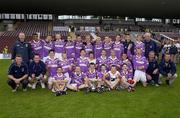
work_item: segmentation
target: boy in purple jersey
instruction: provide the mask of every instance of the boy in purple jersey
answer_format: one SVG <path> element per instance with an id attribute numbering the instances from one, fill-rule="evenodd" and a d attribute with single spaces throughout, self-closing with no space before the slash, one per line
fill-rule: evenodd
<path id="1" fill-rule="evenodd" d="M 85 74 L 82 72 L 80 67 L 78 66 L 75 67 L 75 72 L 73 73 L 71 77 L 71 81 L 70 84 L 67 85 L 67 89 L 68 88 L 71 90 L 75 91 L 79 91 L 80 89 L 87 88 L 88 87 L 87 83 L 87 79 Z"/>
<path id="2" fill-rule="evenodd" d="M 35 54 L 39 54 L 42 59 L 43 57 L 43 42 L 38 38 L 38 34 L 33 34 L 33 39 L 30 43 L 32 47 L 34 55 Z"/>
<path id="3" fill-rule="evenodd" d="M 48 88 L 51 89 L 52 89 L 53 82 L 53 78 L 51 78 L 55 75 L 56 75 L 57 68 L 59 64 L 59 59 L 55 57 L 55 51 L 54 50 L 50 50 L 49 52 L 49 56 L 46 60 L 45 62 L 47 69 L 49 78 L 48 79 Z"/>
<path id="4" fill-rule="evenodd" d="M 63 74 L 63 69 L 60 67 L 58 67 L 57 70 L 57 75 L 56 73 L 53 77 L 53 87 L 52 92 L 56 92 L 55 96 L 56 95 L 57 96 L 67 94 L 66 89 L 66 88 L 68 81 L 67 77 Z"/>
<path id="5" fill-rule="evenodd" d="M 141 81 L 144 87 L 148 86 L 147 85 L 146 70 L 148 66 L 148 61 L 145 56 L 142 56 L 142 52 L 141 48 L 137 48 L 136 50 L 136 54 L 133 58 L 133 64 L 135 72 L 134 73 L 134 82 L 133 86 L 135 86 L 137 82 Z"/>
<path id="6" fill-rule="evenodd" d="M 138 34 L 136 40 L 135 45 L 134 54 L 136 54 L 136 49 L 139 48 L 142 50 L 142 53 L 144 57 L 145 50 L 145 46 L 143 42 L 142 41 L 142 35 Z"/>
<path id="7" fill-rule="evenodd" d="M 83 43 L 80 35 L 78 35 L 76 39 L 75 48 L 75 57 L 78 58 L 80 57 L 80 51 L 83 47 Z"/>
<path id="8" fill-rule="evenodd" d="M 67 58 L 70 58 L 75 57 L 75 42 L 73 41 L 71 36 L 68 36 L 67 38 L 67 42 L 65 46 L 65 50 L 67 55 Z"/>
<path id="9" fill-rule="evenodd" d="M 94 57 L 94 53 L 93 52 L 89 52 L 88 61 L 90 63 L 94 63 L 96 66 L 96 59 Z"/>
<path id="10" fill-rule="evenodd" d="M 78 58 L 76 63 L 78 63 L 75 65 L 80 66 L 82 72 L 85 73 L 88 71 L 88 67 L 89 63 L 87 58 L 86 55 L 86 51 L 83 49 L 81 49 L 80 53 L 80 57 Z"/>
<path id="11" fill-rule="evenodd" d="M 125 64 L 129 67 L 128 68 L 129 73 L 131 73 L 133 77 L 133 67 L 131 61 L 127 58 L 127 54 L 125 53 L 122 54 L 121 66 L 124 64 Z M 121 69 L 122 69 L 123 68 L 121 68 Z"/>
<path id="12" fill-rule="evenodd" d="M 120 38 L 121 38 L 119 34 L 118 36 L 117 34 L 116 39 L 113 45 L 113 48 L 115 52 L 117 58 L 120 59 L 120 57 L 122 53 L 124 50 L 123 44 L 120 42 Z"/>
<path id="13" fill-rule="evenodd" d="M 50 50 L 54 48 L 54 46 L 51 40 L 52 40 L 52 36 L 50 35 L 48 35 L 45 40 L 44 42 L 43 40 L 43 59 L 44 63 L 45 61 L 48 57 L 49 51 Z"/>
<path id="14" fill-rule="evenodd" d="M 94 51 L 95 57 L 96 59 L 100 57 L 101 55 L 101 54 L 103 47 L 103 42 L 102 42 L 100 37 L 97 37 L 96 40 L 94 47 Z"/>
<path id="15" fill-rule="evenodd" d="M 123 64 L 122 66 L 122 70 L 120 71 L 121 79 L 121 87 L 126 88 L 127 88 L 129 92 L 134 91 L 134 89 L 132 85 L 133 85 L 134 81 L 133 80 L 133 76 L 128 70 L 128 65 L 127 64 Z"/>
<path id="16" fill-rule="evenodd" d="M 118 66 L 116 67 L 120 68 L 120 64 L 121 64 L 120 60 L 116 57 L 115 50 L 111 49 L 111 55 L 108 59 L 108 64 L 109 68 L 113 65 Z"/>
<path id="17" fill-rule="evenodd" d="M 90 35 L 86 35 L 85 40 L 86 41 L 84 47 L 85 50 L 87 54 L 89 54 L 89 52 L 92 52 L 94 48 L 92 44 Z M 88 55 L 87 55 L 87 56 L 88 56 Z"/>
<path id="18" fill-rule="evenodd" d="M 72 68 L 72 63 L 71 62 L 67 57 L 66 53 L 62 53 L 62 58 L 59 63 L 59 65 L 62 67 L 63 71 L 64 75 L 65 74 L 68 79 L 69 79 L 69 74 L 71 74 Z"/>
<path id="19" fill-rule="evenodd" d="M 96 91 L 96 89 L 98 93 L 101 93 L 102 92 L 101 87 L 102 83 L 102 79 L 98 78 L 100 77 L 100 73 L 97 72 L 95 68 L 95 64 L 94 63 L 90 63 L 89 66 L 89 71 L 86 73 L 88 85 L 88 89 L 89 89 L 92 91 Z M 86 90 L 88 91 L 90 90 Z"/>
<path id="20" fill-rule="evenodd" d="M 61 39 L 61 35 L 60 34 L 56 34 L 55 37 L 56 41 L 54 43 L 55 56 L 61 60 L 62 58 L 62 53 L 66 52 L 65 51 L 65 47 L 64 49 L 65 44 L 66 44 L 64 40 Z"/>
<path id="21" fill-rule="evenodd" d="M 101 53 L 101 55 L 98 59 L 97 57 L 97 65 L 99 70 L 100 70 L 100 66 L 103 64 L 107 66 L 105 67 L 108 67 L 108 59 L 106 55 L 106 50 L 103 49 Z"/>
<path id="22" fill-rule="evenodd" d="M 108 58 L 109 57 L 111 52 L 110 52 L 112 48 L 112 43 L 109 37 L 107 35 L 104 40 L 104 49 L 106 50 L 106 54 Z"/>
<path id="23" fill-rule="evenodd" d="M 105 75 L 104 74 L 103 80 L 105 83 L 109 88 L 111 90 L 115 89 L 119 84 L 121 80 L 120 74 L 117 70 L 115 65 L 111 66 L 110 72 L 109 70 Z"/>

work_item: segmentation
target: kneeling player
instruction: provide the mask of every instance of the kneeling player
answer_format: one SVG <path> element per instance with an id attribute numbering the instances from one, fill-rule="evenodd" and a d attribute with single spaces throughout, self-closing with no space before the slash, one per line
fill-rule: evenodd
<path id="1" fill-rule="evenodd" d="M 87 76 L 87 80 L 88 84 L 87 92 L 89 92 L 89 90 L 94 91 L 98 90 L 96 91 L 100 93 L 103 91 L 101 89 L 102 79 L 99 78 L 99 74 L 96 70 L 95 68 L 95 64 L 94 63 L 90 63 L 89 68 L 89 70 L 86 75 Z"/>
<path id="2" fill-rule="evenodd" d="M 66 91 L 66 87 L 68 80 L 64 74 L 63 73 L 63 69 L 60 67 L 57 68 L 57 73 L 53 78 L 53 88 L 56 93 L 56 96 L 63 95 L 63 94 L 67 94 Z"/>
<path id="3" fill-rule="evenodd" d="M 70 84 L 67 85 L 67 89 L 68 88 L 74 91 L 79 91 L 80 89 L 87 88 L 88 87 L 87 83 L 86 76 L 85 74 L 81 72 L 81 69 L 78 65 L 75 69 L 75 71 L 72 75 Z"/>
<path id="4" fill-rule="evenodd" d="M 46 71 L 46 66 L 43 61 L 40 60 L 40 56 L 39 54 L 35 54 L 32 62 L 30 63 L 29 68 L 29 80 L 32 86 L 31 85 L 32 89 L 35 89 L 38 82 L 40 82 L 42 88 L 45 88 L 46 76 L 45 77 Z"/>
<path id="5" fill-rule="evenodd" d="M 112 90 L 116 88 L 119 84 L 120 80 L 120 74 L 117 70 L 115 65 L 112 65 L 110 71 L 106 74 L 105 75 L 103 78 L 104 81 L 107 86 Z"/>

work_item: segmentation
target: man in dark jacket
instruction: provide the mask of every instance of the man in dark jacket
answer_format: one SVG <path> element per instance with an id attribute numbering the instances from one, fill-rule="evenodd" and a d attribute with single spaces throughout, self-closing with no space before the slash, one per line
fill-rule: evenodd
<path id="1" fill-rule="evenodd" d="M 45 88 L 46 76 L 45 77 L 46 71 L 46 66 L 44 62 L 42 62 L 39 54 L 35 54 L 33 58 L 33 61 L 30 63 L 29 68 L 29 82 L 30 80 L 32 87 L 31 85 L 32 89 L 35 89 L 38 82 L 40 82 L 42 88 Z"/>
<path id="2" fill-rule="evenodd" d="M 25 34 L 23 33 L 19 33 L 19 38 L 15 43 L 12 48 L 12 52 L 11 50 L 12 54 L 12 60 L 13 62 L 16 56 L 17 55 L 21 55 L 24 63 L 29 64 L 29 62 L 32 58 L 32 54 L 33 56 L 31 46 L 29 43 L 25 42 Z"/>
<path id="3" fill-rule="evenodd" d="M 166 53 L 164 57 L 164 60 L 163 58 L 159 65 L 159 70 L 162 77 L 163 75 L 166 79 L 166 84 L 171 85 L 173 81 L 177 78 L 176 70 L 176 66 L 174 62 L 172 60 L 171 62 L 170 55 L 171 54 Z"/>
<path id="4" fill-rule="evenodd" d="M 27 64 L 23 63 L 22 61 L 22 57 L 19 55 L 18 54 L 15 58 L 15 62 L 10 65 L 8 75 L 8 85 L 12 87 L 12 92 L 16 92 L 17 88 L 21 85 L 19 84 L 22 84 L 23 91 L 24 91 L 28 90 L 26 89 L 28 84 L 28 68 Z"/>
<path id="5" fill-rule="evenodd" d="M 145 43 L 145 56 L 147 59 L 150 51 L 154 51 L 157 57 L 158 55 L 159 49 L 155 42 L 152 40 L 151 35 L 150 33 L 145 33 L 144 37 L 145 35 L 144 45 Z"/>

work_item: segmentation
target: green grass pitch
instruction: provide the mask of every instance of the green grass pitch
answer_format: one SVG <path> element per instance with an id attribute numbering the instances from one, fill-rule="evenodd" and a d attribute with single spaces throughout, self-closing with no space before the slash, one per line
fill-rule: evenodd
<path id="1" fill-rule="evenodd" d="M 6 84 L 7 76 L 7 71 L 10 61 L 6 60 L 0 60 L 0 118 L 180 118 L 180 81 L 179 76 L 175 81 L 172 86 L 168 86 L 164 84 L 159 87 L 151 86 L 146 87 L 148 88 L 144 88 L 138 84 L 134 93 L 128 93 L 127 91 L 123 91 L 119 92 L 119 91 L 108 92 L 101 94 L 93 93 L 85 94 L 82 92 L 72 92 L 68 91 L 68 95 L 56 97 L 50 91 L 46 89 L 42 89 L 32 90 L 30 89 L 26 92 L 19 91 L 15 93 L 12 93 L 10 87 Z M 178 75 L 180 75 L 180 65 L 177 66 Z"/>

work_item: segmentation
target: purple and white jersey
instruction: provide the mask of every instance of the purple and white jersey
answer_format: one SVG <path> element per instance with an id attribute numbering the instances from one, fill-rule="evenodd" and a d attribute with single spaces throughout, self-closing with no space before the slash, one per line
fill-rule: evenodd
<path id="1" fill-rule="evenodd" d="M 75 47 L 75 57 L 78 58 L 80 57 L 80 51 L 83 47 L 83 43 L 81 42 L 76 42 Z"/>
<path id="2" fill-rule="evenodd" d="M 78 74 L 76 72 L 72 74 L 71 81 L 70 83 L 73 84 L 82 85 L 84 81 L 84 78 L 86 78 L 86 75 L 84 73 Z"/>
<path id="3" fill-rule="evenodd" d="M 143 65 L 144 69 L 140 70 L 144 72 L 145 72 L 148 66 L 148 61 L 145 56 L 139 56 L 137 55 L 133 57 L 133 65 L 135 70 L 139 70 L 138 67 L 142 67 Z"/>
<path id="4" fill-rule="evenodd" d="M 143 42 L 139 41 L 138 40 L 135 44 L 135 51 L 134 49 L 136 55 L 136 49 L 139 48 L 142 50 L 142 54 L 144 57 L 145 49 L 145 44 Z"/>
<path id="5" fill-rule="evenodd" d="M 52 77 L 56 80 L 65 80 L 66 78 L 66 76 L 62 73 L 61 75 L 57 74 Z"/>
<path id="6" fill-rule="evenodd" d="M 124 51 L 123 47 L 124 48 L 123 44 L 119 42 L 114 42 L 113 47 L 113 48 L 115 51 L 116 57 L 119 59 L 120 58 L 123 51 Z"/>
<path id="7" fill-rule="evenodd" d="M 42 57 L 40 58 L 43 58 L 43 44 L 42 40 L 36 41 L 34 40 L 30 42 L 31 46 L 32 46 L 33 52 L 38 54 Z"/>
<path id="8" fill-rule="evenodd" d="M 98 73 L 98 78 L 101 79 L 102 79 L 107 72 L 108 71 L 102 72 L 102 71 Z"/>
<path id="9" fill-rule="evenodd" d="M 47 58 L 47 61 L 46 59 L 45 63 L 48 69 L 49 74 L 47 74 L 51 77 L 54 77 L 52 76 L 56 75 L 57 68 L 59 64 L 59 59 L 58 58 L 50 59 L 52 58 Z"/>
<path id="10" fill-rule="evenodd" d="M 67 58 L 72 58 L 73 53 L 75 56 L 75 43 L 72 41 L 68 41 L 65 46 L 65 50 L 67 55 Z"/>
<path id="11" fill-rule="evenodd" d="M 60 59 L 59 64 L 62 68 L 64 72 L 65 73 L 70 71 L 69 68 L 71 67 L 72 63 L 67 59 L 63 60 L 61 60 Z"/>
<path id="12" fill-rule="evenodd" d="M 128 60 L 130 59 L 125 59 L 127 60 L 123 60 L 121 66 L 124 64 L 126 64 L 127 65 L 129 70 L 133 70 L 132 63 Z"/>
<path id="13" fill-rule="evenodd" d="M 100 44 L 95 44 L 94 48 L 94 52 L 95 58 L 99 58 L 101 54 L 103 47 L 103 43 L 101 41 Z"/>
<path id="14" fill-rule="evenodd" d="M 104 43 L 104 49 L 106 50 L 106 54 L 108 58 L 109 57 L 111 52 L 110 52 L 112 48 L 112 43 Z"/>
<path id="15" fill-rule="evenodd" d="M 50 50 L 54 48 L 54 46 L 52 42 L 49 42 L 43 41 L 43 57 L 47 57 L 49 53 L 49 49 Z"/>
<path id="16" fill-rule="evenodd" d="M 108 63 L 108 58 L 105 57 L 104 59 L 102 56 L 97 59 L 97 64 L 99 68 L 102 64 L 107 65 Z"/>
<path id="17" fill-rule="evenodd" d="M 89 52 L 93 51 L 93 45 L 90 43 L 89 43 L 84 46 L 85 48 L 85 52 L 86 50 L 87 55 L 89 55 Z"/>
<path id="18" fill-rule="evenodd" d="M 77 59 L 77 66 L 79 66 L 80 67 L 82 72 L 85 73 L 88 71 L 88 67 L 89 63 L 87 58 L 85 57 L 81 57 Z"/>
<path id="19" fill-rule="evenodd" d="M 120 60 L 116 57 L 112 58 L 111 55 L 108 59 L 108 65 L 110 66 L 115 65 L 116 66 L 120 66 Z"/>
<path id="20" fill-rule="evenodd" d="M 86 74 L 87 78 L 91 80 L 94 79 L 98 79 L 98 74 L 99 74 L 95 69 L 93 72 L 89 70 Z"/>
<path id="21" fill-rule="evenodd" d="M 94 63 L 96 66 L 96 59 L 89 59 L 88 57 L 88 62 L 90 63 Z"/>
<path id="22" fill-rule="evenodd" d="M 124 78 L 128 80 L 132 80 L 133 76 L 132 72 L 131 74 L 128 70 L 126 71 L 122 70 L 120 71 L 120 75 L 123 79 Z"/>
<path id="23" fill-rule="evenodd" d="M 56 53 L 64 53 L 65 51 L 65 47 L 64 47 L 66 43 L 65 44 L 64 40 L 59 39 L 61 40 L 56 40 L 54 43 L 54 49 Z"/>

